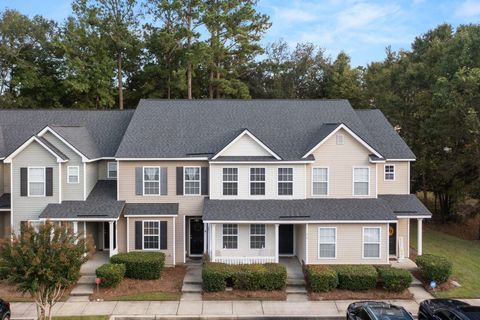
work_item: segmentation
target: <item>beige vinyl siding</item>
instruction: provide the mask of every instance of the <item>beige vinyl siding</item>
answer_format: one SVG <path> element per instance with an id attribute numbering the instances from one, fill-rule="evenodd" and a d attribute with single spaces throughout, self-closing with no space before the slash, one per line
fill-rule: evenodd
<path id="1" fill-rule="evenodd" d="M 387 224 L 362 224 L 308 224 L 308 253 L 309 257 L 308 262 L 310 264 L 389 264 L 388 245 L 388 239 Z M 337 238 L 336 245 L 337 255 L 336 259 L 319 259 L 319 249 L 318 236 L 320 227 L 337 227 Z M 380 259 L 362 258 L 363 249 L 363 227 L 381 227 Z"/>
<path id="2" fill-rule="evenodd" d="M 376 165 L 369 163 L 369 156 L 370 152 L 352 136 L 344 130 L 340 129 L 337 134 L 343 134 L 344 138 L 344 145 L 336 145 L 336 134 L 332 136 L 313 152 L 316 161 L 312 164 L 307 164 L 307 172 L 306 179 L 307 197 L 317 197 L 312 194 L 312 168 L 317 167 L 328 167 L 329 182 L 328 187 L 329 191 L 328 198 L 353 198 L 353 167 L 369 167 L 369 197 L 376 197 Z"/>
<path id="3" fill-rule="evenodd" d="M 161 218 L 157 217 L 145 218 L 138 218 L 128 217 L 129 221 L 128 223 L 129 227 L 129 234 L 130 234 L 128 243 L 129 251 L 135 251 L 135 221 L 167 221 L 167 250 L 154 250 L 158 252 L 163 252 L 165 255 L 165 264 L 168 266 L 172 266 L 174 263 L 173 258 L 174 247 L 179 245 L 178 241 L 174 243 L 174 218 L 167 218 L 169 217 Z M 183 262 L 183 258 L 176 257 L 177 264 Z M 151 249 L 147 251 L 152 251 Z M 120 244 L 119 247 L 120 250 Z"/>
<path id="4" fill-rule="evenodd" d="M 294 229 L 295 241 L 295 249 L 296 255 L 298 259 L 301 263 L 305 263 L 306 261 L 306 225 L 304 224 L 296 224 L 294 225 L 295 231 Z"/>
<path id="5" fill-rule="evenodd" d="M 410 237 L 409 233 L 410 227 L 410 219 L 398 219 L 397 228 L 397 242 L 400 237 L 403 237 L 405 253 L 405 257 L 408 258 L 410 255 Z M 398 249 L 397 247 L 397 255 L 399 254 Z"/>
<path id="6" fill-rule="evenodd" d="M 91 163 L 85 163 L 85 170 L 86 182 L 85 180 L 86 186 L 86 197 L 89 197 L 88 196 L 94 187 L 98 180 L 98 162 L 95 162 Z M 83 167 L 82 170 L 83 172 Z"/>
<path id="7" fill-rule="evenodd" d="M 222 153 L 221 156 L 271 156 L 271 154 L 249 136 L 245 134 L 238 140 Z"/>
<path id="8" fill-rule="evenodd" d="M 117 222 L 117 234 L 118 238 L 117 242 L 118 248 L 118 252 L 127 252 L 127 226 L 126 219 L 123 214 L 122 214 Z"/>
<path id="9" fill-rule="evenodd" d="M 222 237 L 223 233 L 223 224 L 216 224 L 215 231 L 215 257 L 255 257 L 253 256 L 261 257 L 271 257 L 275 256 L 275 225 L 271 224 L 266 224 L 266 234 L 265 249 L 250 249 L 250 224 L 238 224 L 238 249 L 223 249 L 223 241 Z"/>
<path id="10" fill-rule="evenodd" d="M 250 200 L 259 199 L 305 199 L 305 164 L 286 164 L 282 165 L 270 164 L 260 164 L 212 164 L 210 167 L 210 199 L 246 199 Z M 238 168 L 238 196 L 223 196 L 223 168 Z M 278 168 L 293 168 L 293 196 L 282 195 L 278 196 Z M 265 195 L 250 195 L 250 168 L 265 168 Z"/>
<path id="11" fill-rule="evenodd" d="M 378 164 L 378 194 L 410 194 L 409 185 L 409 162 L 405 161 L 401 162 L 394 162 L 388 161 L 384 164 Z M 395 180 L 385 180 L 384 169 L 385 165 L 394 165 L 395 169 Z"/>
<path id="12" fill-rule="evenodd" d="M 114 162 L 117 160 L 113 160 L 113 159 L 111 160 L 100 160 L 96 163 L 98 163 L 98 180 L 116 180 L 114 179 L 109 179 L 108 176 L 108 162 Z M 117 169 L 118 171 L 118 168 Z"/>
<path id="13" fill-rule="evenodd" d="M 3 183 L 3 192 L 6 193 L 11 193 L 11 189 L 10 184 L 11 183 L 10 178 L 10 171 L 11 165 L 8 163 L 4 163 L 3 166 L 3 180 L 0 180 L 0 183 L 4 182 Z"/>
<path id="14" fill-rule="evenodd" d="M 84 186 L 83 165 L 82 158 L 74 151 L 55 136 L 48 131 L 43 137 L 51 143 L 57 148 L 64 154 L 69 158 L 68 162 L 62 164 L 62 201 L 77 200 L 83 200 L 84 194 Z M 79 170 L 79 183 L 71 184 L 67 183 L 68 181 L 68 176 L 67 167 L 71 166 L 77 166 Z"/>
<path id="15" fill-rule="evenodd" d="M 37 220 L 42 211 L 48 203 L 59 203 L 59 175 L 59 166 L 54 156 L 36 142 L 33 142 L 24 149 L 24 150 L 14 157 L 11 164 L 13 179 L 12 192 L 11 194 L 13 206 L 13 231 L 18 231 L 20 226 L 20 221 Z M 53 196 L 45 197 L 20 197 L 20 168 L 34 166 L 53 167 Z"/>
<path id="16" fill-rule="evenodd" d="M 202 216 L 203 204 L 204 196 L 190 196 L 176 195 L 176 167 L 191 166 L 195 166 L 208 167 L 208 161 L 119 161 L 119 168 L 120 175 L 119 184 L 119 200 L 124 200 L 131 203 L 179 203 L 179 214 L 176 220 L 176 258 L 177 264 L 182 263 L 187 248 L 186 237 L 184 233 L 184 216 Z M 167 188 L 168 194 L 161 196 L 137 196 L 135 193 L 135 167 L 154 166 L 167 167 L 168 175 L 168 184 Z M 130 234 L 131 241 L 133 234 Z"/>

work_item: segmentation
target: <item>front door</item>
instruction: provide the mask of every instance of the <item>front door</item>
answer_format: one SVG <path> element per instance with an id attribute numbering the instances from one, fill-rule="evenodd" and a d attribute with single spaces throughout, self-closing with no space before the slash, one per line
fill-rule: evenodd
<path id="1" fill-rule="evenodd" d="M 203 254 L 204 246 L 204 226 L 203 222 L 201 218 L 189 218 L 190 223 L 189 227 L 190 233 L 190 256 L 199 256 Z"/>
<path id="2" fill-rule="evenodd" d="M 280 224 L 279 227 L 279 255 L 293 255 L 294 253 L 294 228 L 293 224 Z"/>
<path id="3" fill-rule="evenodd" d="M 389 254 L 392 255 L 396 256 L 397 252 L 397 225 L 396 223 L 393 223 L 389 224 Z"/>

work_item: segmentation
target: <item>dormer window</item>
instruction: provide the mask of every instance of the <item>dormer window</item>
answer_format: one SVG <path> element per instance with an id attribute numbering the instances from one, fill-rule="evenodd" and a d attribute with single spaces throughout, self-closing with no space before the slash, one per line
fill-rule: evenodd
<path id="1" fill-rule="evenodd" d="M 395 179 L 395 166 L 393 165 L 385 165 L 384 168 L 384 180 L 387 181 L 394 181 Z"/>
<path id="2" fill-rule="evenodd" d="M 343 145 L 344 143 L 344 135 L 342 134 L 337 134 L 336 137 L 336 144 L 339 145 Z"/>
<path id="3" fill-rule="evenodd" d="M 108 162 L 107 167 L 107 175 L 108 179 L 116 179 L 117 177 L 117 162 Z"/>

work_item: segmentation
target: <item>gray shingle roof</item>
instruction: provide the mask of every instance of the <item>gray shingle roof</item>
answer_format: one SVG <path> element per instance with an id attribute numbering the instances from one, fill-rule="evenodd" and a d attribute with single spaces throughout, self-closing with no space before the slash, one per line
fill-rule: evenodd
<path id="1" fill-rule="evenodd" d="M 72 218 L 85 219 L 94 218 L 115 219 L 119 217 L 125 205 L 125 201 L 117 201 L 116 194 L 116 181 L 99 180 L 90 194 L 85 201 L 64 201 L 60 204 L 48 204 L 47 206 L 40 215 L 40 219 L 51 219 Z"/>
<path id="2" fill-rule="evenodd" d="M 102 157 L 113 157 L 133 114 L 133 110 L 117 111 L 111 111 L 54 109 L 46 110 L 5 110 L 0 110 L 0 157 L 6 157 L 26 141 L 47 126 L 64 127 L 78 126 L 86 128 L 78 130 L 60 129 L 62 133 L 71 139 L 77 134 L 79 135 L 78 139 L 72 139 L 83 144 L 77 146 L 88 153 L 95 148 L 90 145 L 92 140 Z M 84 139 L 88 131 L 90 138 Z M 84 146 L 83 143 L 89 143 Z"/>
<path id="3" fill-rule="evenodd" d="M 379 111 L 365 112 L 356 112 L 346 100 L 141 100 L 115 156 L 122 158 L 155 158 L 211 156 L 219 151 L 246 128 L 284 160 L 298 160 L 307 152 L 311 146 L 318 142 L 339 123 L 343 123 L 374 148 L 388 158 L 403 159 L 412 158 L 413 154 Z M 378 127 L 375 122 L 379 122 Z"/>
<path id="4" fill-rule="evenodd" d="M 57 148 L 51 143 L 49 141 L 42 137 L 37 136 L 37 140 L 38 138 L 42 143 L 59 157 L 63 160 L 69 160 L 69 158 Z"/>
<path id="5" fill-rule="evenodd" d="M 124 216 L 147 215 L 177 215 L 178 211 L 179 203 L 126 203 L 124 210 Z"/>
<path id="6" fill-rule="evenodd" d="M 396 216 L 383 200 L 379 199 L 316 199 L 294 200 L 218 200 L 204 199 L 203 220 L 206 221 L 387 221 L 396 220 Z"/>
<path id="7" fill-rule="evenodd" d="M 397 216 L 423 216 L 427 218 L 431 217 L 431 213 L 425 205 L 413 194 L 407 194 L 405 195 L 378 195 L 379 199 L 384 200 L 386 204 L 390 207 Z"/>
<path id="8" fill-rule="evenodd" d="M 93 138 L 90 133 L 85 127 L 81 126 L 51 126 L 52 129 L 79 151 L 84 155 L 90 159 L 94 159 L 102 157 L 102 154 Z"/>

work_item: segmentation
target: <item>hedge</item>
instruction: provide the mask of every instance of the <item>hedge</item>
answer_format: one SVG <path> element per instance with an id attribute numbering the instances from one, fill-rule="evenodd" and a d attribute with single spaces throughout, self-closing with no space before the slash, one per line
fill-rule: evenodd
<path id="1" fill-rule="evenodd" d="M 408 288 L 411 284 L 413 279 L 411 274 L 408 270 L 402 269 L 398 269 L 390 267 L 379 267 L 378 271 L 381 283 L 383 288 L 388 291 L 400 292 Z"/>
<path id="2" fill-rule="evenodd" d="M 229 265 L 221 263 L 205 263 L 202 272 L 203 287 L 206 292 L 222 291 L 226 289 L 227 284 L 231 284 L 234 289 L 255 291 L 253 290 L 266 290 L 270 291 L 283 289 L 285 287 L 287 275 L 286 269 L 283 265 L 272 263 L 260 264 Z"/>
<path id="3" fill-rule="evenodd" d="M 416 262 L 420 269 L 423 277 L 427 280 L 434 280 L 439 283 L 447 282 L 452 273 L 453 266 L 451 261 L 445 257 L 428 254 L 417 257 Z"/>
<path id="4" fill-rule="evenodd" d="M 96 276 L 101 279 L 100 286 L 103 287 L 116 287 L 123 279 L 125 275 L 126 269 L 125 264 L 113 264 L 109 263 L 103 265 L 96 269 Z"/>
<path id="5" fill-rule="evenodd" d="M 328 266 L 322 265 L 311 265 L 306 268 L 307 281 L 310 291 L 315 292 L 327 292 L 337 287 L 339 282 L 337 273 L 334 268 Z"/>
<path id="6" fill-rule="evenodd" d="M 125 264 L 126 268 L 125 276 L 129 278 L 140 279 L 156 279 L 160 278 L 164 265 L 165 259 L 165 254 L 160 252 L 130 252 L 128 253 L 122 253 L 115 255 L 110 258 L 110 262 L 114 264 Z"/>
<path id="7" fill-rule="evenodd" d="M 337 272 L 339 284 L 337 288 L 350 290 L 354 291 L 358 291 L 372 289 L 376 287 L 378 275 L 376 269 L 371 265 L 337 265 L 332 268 Z"/>

